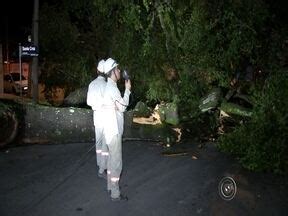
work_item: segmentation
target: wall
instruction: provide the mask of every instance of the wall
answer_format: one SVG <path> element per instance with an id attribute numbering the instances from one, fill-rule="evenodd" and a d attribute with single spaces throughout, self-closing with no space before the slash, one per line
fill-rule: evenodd
<path id="1" fill-rule="evenodd" d="M 19 72 L 19 63 L 17 62 L 10 62 L 9 64 L 5 63 L 4 68 L 4 74 L 6 74 L 10 72 Z M 26 77 L 28 80 L 29 67 L 29 63 L 23 62 L 22 63 L 22 75 Z"/>

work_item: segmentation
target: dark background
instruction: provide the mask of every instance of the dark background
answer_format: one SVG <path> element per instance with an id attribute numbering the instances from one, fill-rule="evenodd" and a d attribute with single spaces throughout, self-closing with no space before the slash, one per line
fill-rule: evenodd
<path id="1" fill-rule="evenodd" d="M 33 6 L 34 0 L 27 0 L 23 1 L 9 1 L 1 6 L 1 11 L 0 15 L 1 17 L 0 22 L 1 43 L 3 47 L 4 57 L 6 55 L 7 43 L 8 45 L 10 56 L 17 48 L 18 44 L 27 42 L 28 36 L 31 35 L 32 27 L 33 10 Z M 269 10 L 271 21 L 277 25 L 287 25 L 288 20 L 287 5 L 287 1 L 281 0 L 273 0 L 275 1 L 265 0 L 270 6 Z M 39 0 L 39 8 L 44 3 L 52 3 L 56 1 L 51 0 Z M 39 30 L 41 30 L 41 26 L 39 23 Z"/>
<path id="2" fill-rule="evenodd" d="M 7 6 L 1 6 L 1 22 L 0 26 L 1 26 L 0 30 L 1 34 L 1 43 L 3 47 L 3 55 L 5 60 L 7 57 L 7 48 L 9 53 L 10 58 L 16 54 L 18 47 L 17 49 L 19 43 L 25 43 L 28 39 L 28 35 L 31 35 L 32 24 L 33 10 L 33 0 L 26 0 L 24 1 L 9 1 L 4 4 Z"/>

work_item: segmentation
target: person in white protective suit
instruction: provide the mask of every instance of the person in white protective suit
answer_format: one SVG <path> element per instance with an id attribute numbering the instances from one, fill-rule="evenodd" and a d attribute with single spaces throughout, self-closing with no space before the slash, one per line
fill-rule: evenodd
<path id="1" fill-rule="evenodd" d="M 108 152 L 108 149 L 104 139 L 103 118 L 103 100 L 104 92 L 106 85 L 106 81 L 104 69 L 104 65 L 105 61 L 103 59 L 99 61 L 97 68 L 97 72 L 98 76 L 90 83 L 88 87 L 87 98 L 87 105 L 91 106 L 93 110 L 93 120 L 95 131 L 95 136 L 96 158 L 96 163 L 98 167 L 98 177 L 107 179 L 107 175 L 104 171 L 107 170 Z"/>
<path id="2" fill-rule="evenodd" d="M 108 58 L 105 62 L 104 66 L 104 70 L 108 78 L 107 83 L 104 94 L 104 109 L 105 114 L 104 133 L 105 138 L 108 149 L 107 178 L 107 190 L 111 192 L 111 200 L 114 201 L 125 200 L 129 200 L 124 196 L 120 193 L 119 184 L 120 177 L 122 170 L 122 137 L 124 125 L 124 118 L 123 113 L 126 109 L 129 103 L 129 99 L 131 87 L 131 80 L 125 80 L 125 91 L 123 97 L 121 97 L 121 94 L 117 86 L 117 82 L 121 77 L 117 62 L 113 58 Z"/>

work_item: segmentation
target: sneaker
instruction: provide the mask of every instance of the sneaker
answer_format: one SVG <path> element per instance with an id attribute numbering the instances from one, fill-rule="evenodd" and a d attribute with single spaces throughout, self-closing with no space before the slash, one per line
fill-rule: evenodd
<path id="1" fill-rule="evenodd" d="M 98 172 L 98 176 L 99 178 L 103 178 L 103 179 L 107 180 L 107 174 L 105 172 L 101 173 Z"/>
<path id="2" fill-rule="evenodd" d="M 128 197 L 126 196 L 120 195 L 120 196 L 115 198 L 111 197 L 111 199 L 113 202 L 124 201 L 128 201 Z"/>

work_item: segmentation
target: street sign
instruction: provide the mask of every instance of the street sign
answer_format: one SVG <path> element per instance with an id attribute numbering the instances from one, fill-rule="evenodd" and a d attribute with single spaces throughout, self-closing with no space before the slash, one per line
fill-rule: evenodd
<path id="1" fill-rule="evenodd" d="M 36 46 L 32 45 L 28 46 L 21 46 L 21 56 L 26 56 L 35 57 L 39 55 L 38 50 L 38 48 Z"/>

